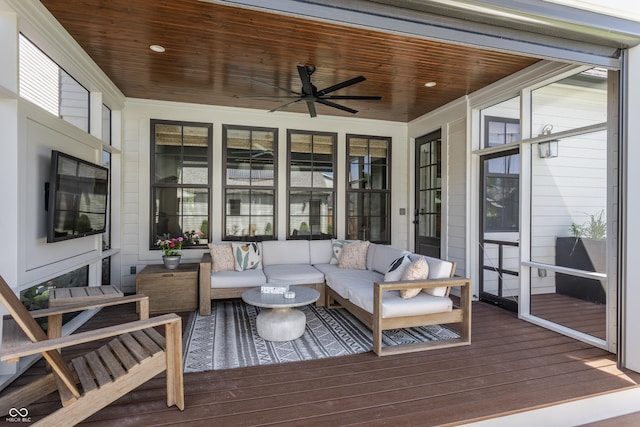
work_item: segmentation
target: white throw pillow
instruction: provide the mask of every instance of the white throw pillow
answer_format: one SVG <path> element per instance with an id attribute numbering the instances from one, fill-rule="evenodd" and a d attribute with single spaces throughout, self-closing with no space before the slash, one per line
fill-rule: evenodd
<path id="1" fill-rule="evenodd" d="M 369 245 L 369 241 L 360 241 L 358 242 L 344 243 L 340 257 L 338 267 L 341 268 L 345 268 L 365 270 L 366 266 L 367 252 Z"/>
<path id="2" fill-rule="evenodd" d="M 342 248 L 344 244 L 349 242 L 347 240 L 333 239 L 332 240 L 332 256 L 330 262 L 330 264 L 339 264 L 339 260 L 342 252 Z"/>
<path id="3" fill-rule="evenodd" d="M 207 245 L 209 247 L 212 260 L 211 270 L 212 272 L 227 271 L 233 271 L 235 268 L 235 264 L 232 247 L 231 243 L 211 243 Z"/>
<path id="4" fill-rule="evenodd" d="M 391 263 L 386 272 L 384 278 L 385 282 L 393 281 L 397 281 L 401 280 L 402 275 L 405 270 L 411 263 L 408 255 L 404 255 L 396 259 Z"/>
<path id="5" fill-rule="evenodd" d="M 235 264 L 235 271 L 255 270 L 262 269 L 260 249 L 257 243 L 252 242 L 248 243 L 232 243 L 233 253 Z"/>
<path id="6" fill-rule="evenodd" d="M 416 261 L 413 262 L 406 268 L 401 277 L 401 281 L 424 280 L 428 278 L 429 268 L 427 261 L 423 257 L 419 257 Z M 418 295 L 422 289 L 420 288 L 411 289 L 401 290 L 400 294 L 403 299 L 407 299 L 412 298 Z"/>

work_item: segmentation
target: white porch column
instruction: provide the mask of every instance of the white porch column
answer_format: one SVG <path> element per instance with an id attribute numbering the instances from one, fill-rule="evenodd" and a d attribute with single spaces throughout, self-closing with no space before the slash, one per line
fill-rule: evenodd
<path id="1" fill-rule="evenodd" d="M 638 218 L 640 214 L 640 190 L 637 184 L 640 180 L 640 119 L 640 81 L 637 77 L 640 72 L 640 45 L 629 50 L 628 75 L 628 92 L 626 110 L 627 141 L 626 156 L 623 160 L 626 168 L 626 203 L 623 208 L 626 219 L 626 232 L 625 239 L 626 249 L 623 255 L 626 266 L 626 273 L 622 278 L 626 287 L 623 298 L 622 306 L 624 315 L 623 320 L 625 326 L 623 338 L 624 346 L 622 355 L 626 367 L 640 373 L 640 334 L 638 334 L 638 325 L 640 325 L 640 261 L 640 222 Z"/>

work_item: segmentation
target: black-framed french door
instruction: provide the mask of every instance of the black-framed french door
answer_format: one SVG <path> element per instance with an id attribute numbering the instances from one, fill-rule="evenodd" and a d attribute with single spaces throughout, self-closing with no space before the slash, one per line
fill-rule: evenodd
<path id="1" fill-rule="evenodd" d="M 519 281 L 519 205 L 520 157 L 518 149 L 485 155 L 480 158 L 480 190 L 479 265 L 479 298 L 513 311 L 518 311 Z"/>
<path id="2" fill-rule="evenodd" d="M 415 252 L 424 255 L 439 258 L 441 253 L 441 226 L 442 204 L 442 161 L 441 130 L 416 138 L 415 155 L 415 209 L 414 213 L 415 237 Z"/>

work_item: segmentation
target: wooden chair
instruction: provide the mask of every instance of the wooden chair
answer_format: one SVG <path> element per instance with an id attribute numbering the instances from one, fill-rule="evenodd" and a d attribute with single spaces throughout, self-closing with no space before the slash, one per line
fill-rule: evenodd
<path id="1" fill-rule="evenodd" d="M 35 320 L 36 317 L 48 316 L 106 305 L 113 305 L 113 301 L 104 301 L 87 304 L 81 308 L 79 304 L 29 312 L 0 275 L 0 301 L 7 309 L 12 319 L 4 323 L 4 338 L 0 352 L 0 361 L 17 362 L 20 357 L 41 353 L 51 367 L 51 373 L 0 399 L 0 413 L 14 407 L 22 408 L 57 389 L 61 399 L 62 407 L 34 425 L 75 425 L 162 372 L 166 370 L 167 394 L 167 406 L 176 405 L 180 410 L 184 410 L 184 398 L 182 368 L 182 339 L 181 318 L 175 314 L 170 314 L 57 338 L 48 338 Z M 62 358 L 59 349 L 114 337 L 110 342 L 96 350 L 75 358 L 68 365 Z M 139 302 L 142 311 L 148 312 L 148 299 L 143 296 Z M 164 326 L 164 337 L 153 328 Z M 80 382 L 81 390 L 76 386 Z"/>

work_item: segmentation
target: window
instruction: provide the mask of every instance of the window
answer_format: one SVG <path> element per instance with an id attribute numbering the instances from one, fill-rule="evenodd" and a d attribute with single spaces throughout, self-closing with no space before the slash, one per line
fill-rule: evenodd
<path id="1" fill-rule="evenodd" d="M 102 236 L 102 249 L 107 250 L 111 248 L 111 237 L 110 233 L 111 219 L 111 197 L 107 197 L 107 214 L 106 219 L 105 230 Z M 108 183 L 109 186 L 108 193 L 111 194 L 111 153 L 106 151 L 102 151 L 102 165 L 108 168 L 109 178 Z"/>
<path id="2" fill-rule="evenodd" d="M 225 203 L 224 228 L 223 239 L 228 240 L 257 240 L 274 239 L 276 235 L 275 225 L 276 221 L 275 209 L 276 195 L 277 156 L 276 152 L 277 142 L 277 129 L 269 128 L 259 128 L 223 125 L 223 139 L 225 158 L 224 178 L 225 186 Z"/>
<path id="3" fill-rule="evenodd" d="M 336 133 L 330 133 L 289 130 L 288 135 L 289 168 L 288 175 L 288 237 L 292 239 L 329 239 L 334 237 L 334 226 L 335 183 Z"/>
<path id="4" fill-rule="evenodd" d="M 482 165 L 483 187 L 484 191 L 483 216 L 484 232 L 519 232 L 519 177 L 520 173 L 519 156 L 517 152 L 510 151 L 486 157 Z"/>
<path id="5" fill-rule="evenodd" d="M 36 310 L 48 308 L 50 289 L 58 288 L 84 287 L 88 286 L 89 276 L 89 266 L 87 265 L 57 277 L 20 291 L 20 300 L 25 307 L 29 310 Z M 62 319 L 63 325 L 67 323 L 81 312 L 65 313 Z M 47 332 L 48 325 L 46 317 L 37 319 L 39 325 Z"/>
<path id="6" fill-rule="evenodd" d="M 19 41 L 19 91 L 21 97 L 30 101 L 44 109 L 81 129 L 89 133 L 89 91 L 80 84 L 25 37 L 20 34 Z"/>
<path id="7" fill-rule="evenodd" d="M 102 136 L 101 138 L 103 142 L 109 145 L 113 144 L 112 143 L 111 132 L 111 110 L 107 106 L 103 104 L 102 107 Z"/>
<path id="8" fill-rule="evenodd" d="M 513 232 L 519 230 L 519 189 L 520 159 L 518 155 L 497 155 L 486 159 L 483 169 L 483 182 L 486 200 L 484 202 L 484 232 Z M 520 125 L 518 119 L 492 116 L 484 116 L 485 132 L 484 137 L 485 147 L 493 147 L 520 140 Z"/>
<path id="9" fill-rule="evenodd" d="M 194 246 L 206 246 L 209 233 L 209 207 L 210 193 L 209 182 L 210 148 L 212 140 L 212 124 L 151 120 L 151 215 L 150 248 L 157 249 L 155 244 L 158 239 L 181 237 L 185 239 L 183 248 Z"/>
<path id="10" fill-rule="evenodd" d="M 501 117 L 497 117 L 485 116 L 485 147 L 492 147 L 506 144 L 520 140 L 520 125 L 518 119 L 512 119 Z"/>
<path id="11" fill-rule="evenodd" d="M 389 216 L 390 208 L 390 149 L 391 139 L 387 138 L 347 135 L 347 150 L 348 154 L 347 163 L 348 178 L 347 187 L 347 239 L 355 239 L 368 240 L 378 243 L 390 244 L 390 236 Z"/>

